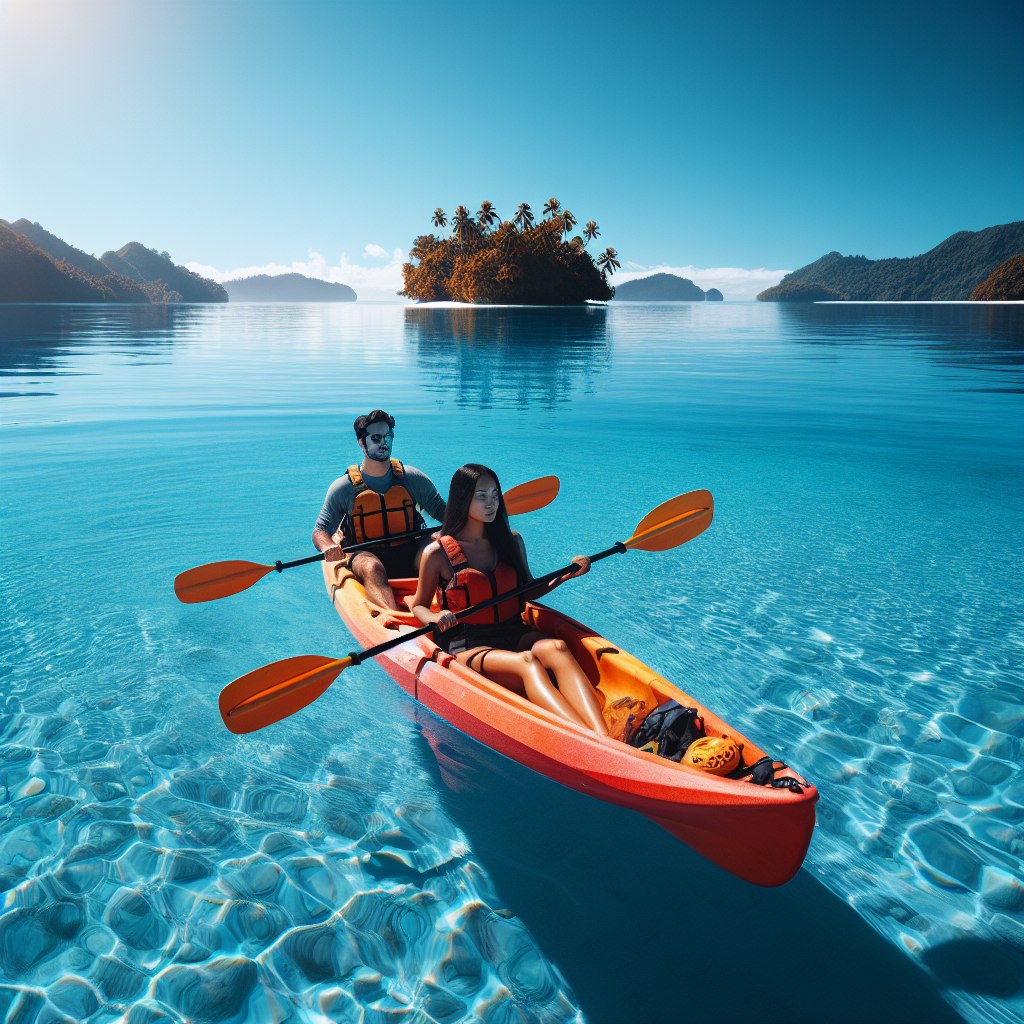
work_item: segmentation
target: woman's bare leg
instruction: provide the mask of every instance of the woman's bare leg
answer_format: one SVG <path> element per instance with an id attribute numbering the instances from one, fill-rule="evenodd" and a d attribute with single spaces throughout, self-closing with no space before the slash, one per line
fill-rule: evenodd
<path id="1" fill-rule="evenodd" d="M 518 692 L 524 691 L 530 701 L 575 724 L 586 726 L 587 722 L 559 692 L 551 682 L 544 667 L 531 651 L 514 652 L 484 647 L 479 647 L 457 654 L 456 660 L 500 684 Z"/>
<path id="2" fill-rule="evenodd" d="M 601 735 L 608 735 L 608 728 L 602 715 L 600 705 L 594 688 L 564 641 L 551 638 L 542 638 L 533 643 L 531 651 L 543 667 L 552 671 L 555 676 L 560 693 L 589 727 Z"/>

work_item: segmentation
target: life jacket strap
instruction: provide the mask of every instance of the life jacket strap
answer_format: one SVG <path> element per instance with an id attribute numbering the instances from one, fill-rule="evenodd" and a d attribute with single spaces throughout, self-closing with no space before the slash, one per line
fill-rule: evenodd
<path id="1" fill-rule="evenodd" d="M 458 573 L 470 565 L 461 547 L 455 539 L 448 535 L 442 535 L 439 540 L 451 564 L 453 575 L 445 589 L 452 586 Z"/>

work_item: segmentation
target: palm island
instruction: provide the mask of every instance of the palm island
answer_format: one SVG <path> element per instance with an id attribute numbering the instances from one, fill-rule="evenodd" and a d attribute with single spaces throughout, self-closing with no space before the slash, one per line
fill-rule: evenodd
<path id="1" fill-rule="evenodd" d="M 570 210 L 563 210 L 558 200 L 552 197 L 543 207 L 543 218 L 537 223 L 529 203 L 520 203 L 512 220 L 502 221 L 490 201 L 484 201 L 474 219 L 461 204 L 451 218 L 451 236 L 423 235 L 417 237 L 409 253 L 414 261 L 403 265 L 404 296 L 423 302 L 448 300 L 472 303 L 556 305 L 580 304 L 589 300 L 607 301 L 615 294 L 607 279 L 620 266 L 614 249 L 608 248 L 595 259 L 586 247 L 601 233 L 593 220 L 586 222 L 581 235 L 568 237 L 578 222 Z M 440 207 L 433 212 L 432 225 L 442 232 L 448 225 L 448 217 Z"/>

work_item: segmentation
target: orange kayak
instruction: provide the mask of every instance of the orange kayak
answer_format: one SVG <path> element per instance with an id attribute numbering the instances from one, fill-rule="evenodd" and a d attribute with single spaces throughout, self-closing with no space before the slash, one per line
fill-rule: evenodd
<path id="1" fill-rule="evenodd" d="M 708 736 L 729 736 L 740 744 L 747 765 L 765 756 L 766 752 L 650 668 L 579 622 L 541 604 L 527 603 L 524 619 L 544 633 L 565 641 L 597 690 L 612 736 L 604 737 L 560 718 L 506 688 L 465 667 L 437 647 L 428 634 L 396 646 L 376 659 L 403 690 L 457 729 L 506 756 L 570 788 L 641 813 L 724 869 L 758 886 L 778 886 L 790 880 L 800 868 L 812 837 L 818 791 L 786 767 L 774 776 L 798 779 L 802 792 L 716 776 L 634 748 L 614 737 L 620 727 L 613 706 L 625 698 L 642 699 L 649 708 L 672 699 L 702 715 Z M 411 612 L 395 612 L 370 602 L 361 584 L 339 563 L 324 563 L 324 577 L 333 605 L 361 646 L 369 647 L 421 626 Z M 400 607 L 415 592 L 416 580 L 390 581 Z"/>

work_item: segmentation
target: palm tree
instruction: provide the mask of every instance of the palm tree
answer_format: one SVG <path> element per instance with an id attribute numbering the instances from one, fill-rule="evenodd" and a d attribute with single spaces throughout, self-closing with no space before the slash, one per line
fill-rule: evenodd
<path id="1" fill-rule="evenodd" d="M 614 273 L 615 269 L 619 269 L 622 266 L 616 258 L 617 254 L 614 248 L 609 247 L 601 254 L 597 258 L 597 266 L 601 270 L 602 276 L 606 278 Z"/>
<path id="2" fill-rule="evenodd" d="M 501 221 L 495 210 L 493 203 L 486 201 L 482 201 L 480 209 L 477 214 L 477 221 L 482 230 L 486 231 L 497 221 Z"/>
<path id="3" fill-rule="evenodd" d="M 543 208 L 543 212 L 546 217 L 549 213 L 551 215 L 552 219 L 558 215 L 561 208 L 559 201 L 553 197 L 548 200 L 548 201 Z"/>
<path id="4" fill-rule="evenodd" d="M 452 219 L 453 235 L 461 242 L 465 242 L 469 233 L 469 227 L 470 219 L 468 211 L 464 205 L 458 205 Z"/>
<path id="5" fill-rule="evenodd" d="M 561 217 L 563 237 L 569 234 L 577 222 L 575 218 L 569 210 L 564 210 Z"/>
<path id="6" fill-rule="evenodd" d="M 530 205 L 527 203 L 521 203 L 517 208 L 513 221 L 522 232 L 533 226 L 534 218 Z"/>
<path id="7" fill-rule="evenodd" d="M 446 226 L 447 222 L 447 218 L 443 209 L 439 207 L 436 207 L 433 213 L 432 220 L 433 225 L 438 228 L 442 228 Z"/>
<path id="8" fill-rule="evenodd" d="M 587 243 L 600 234 L 597 223 L 591 219 L 585 225 L 583 233 Z"/>

